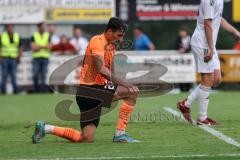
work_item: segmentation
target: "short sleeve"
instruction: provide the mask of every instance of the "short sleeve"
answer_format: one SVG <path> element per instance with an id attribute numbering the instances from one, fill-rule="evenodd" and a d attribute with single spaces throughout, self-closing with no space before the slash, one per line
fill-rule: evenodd
<path id="1" fill-rule="evenodd" d="M 214 1 L 216 0 L 202 0 L 203 5 L 204 19 L 213 19 L 214 15 Z"/>
<path id="2" fill-rule="evenodd" d="M 75 48 L 70 42 L 66 45 L 69 47 L 66 47 L 70 50 L 75 50 Z"/>
<path id="3" fill-rule="evenodd" d="M 149 48 L 152 43 L 148 37 L 146 36 L 144 36 L 143 39 L 145 46 L 147 46 Z"/>
<path id="4" fill-rule="evenodd" d="M 96 37 L 98 38 L 91 39 L 90 42 L 90 49 L 93 55 L 99 55 L 104 56 L 104 50 L 105 46 L 103 41 L 102 41 L 100 37 Z"/>

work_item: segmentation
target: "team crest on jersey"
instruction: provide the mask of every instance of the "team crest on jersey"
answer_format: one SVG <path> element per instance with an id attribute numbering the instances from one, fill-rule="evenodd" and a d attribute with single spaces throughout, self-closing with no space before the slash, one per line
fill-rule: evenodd
<path id="1" fill-rule="evenodd" d="M 213 6 L 215 2 L 215 0 L 210 0 L 210 5 Z"/>

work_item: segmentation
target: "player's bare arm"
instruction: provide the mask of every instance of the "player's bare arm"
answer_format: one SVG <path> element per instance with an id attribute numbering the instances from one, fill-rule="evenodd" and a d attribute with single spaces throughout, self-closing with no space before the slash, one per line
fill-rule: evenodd
<path id="1" fill-rule="evenodd" d="M 112 83 L 116 83 L 118 85 L 123 86 L 129 89 L 130 92 L 136 95 L 137 95 L 139 91 L 138 87 L 131 84 L 122 79 L 119 78 L 115 76 L 114 75 L 108 68 L 103 65 L 102 65 L 104 61 L 103 57 L 101 56 L 95 56 L 95 55 L 91 58 L 93 59 L 94 67 L 95 67 L 97 72 L 101 74 L 102 76 L 108 80 L 114 82 Z"/>
<path id="2" fill-rule="evenodd" d="M 205 33 L 207 41 L 209 48 L 208 52 L 204 57 L 205 62 L 208 62 L 212 59 L 214 47 L 213 46 L 213 34 L 212 23 L 212 19 L 205 19 L 204 21 L 204 25 Z"/>
<path id="3" fill-rule="evenodd" d="M 227 31 L 233 34 L 239 39 L 240 39 L 240 32 L 234 27 L 223 18 L 222 17 L 221 23 L 221 27 Z"/>

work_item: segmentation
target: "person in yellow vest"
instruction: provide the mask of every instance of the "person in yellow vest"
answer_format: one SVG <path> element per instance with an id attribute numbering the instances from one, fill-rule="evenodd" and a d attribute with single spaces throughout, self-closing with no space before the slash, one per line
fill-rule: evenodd
<path id="1" fill-rule="evenodd" d="M 0 47 L 1 65 L 1 76 L 2 74 L 1 90 L 2 94 L 6 94 L 6 88 L 8 75 L 10 75 L 14 94 L 18 93 L 18 89 L 16 81 L 17 77 L 16 78 L 17 69 L 17 65 L 19 61 L 22 54 L 21 42 L 20 37 L 18 33 L 14 32 L 14 28 L 12 24 L 7 24 L 6 27 L 6 31 L 3 32 L 0 37 Z"/>
<path id="2" fill-rule="evenodd" d="M 34 84 L 35 92 L 47 92 L 46 81 L 47 76 L 49 59 L 50 55 L 50 50 L 52 47 L 51 43 L 50 42 L 50 34 L 47 32 L 45 32 L 45 23 L 43 22 L 38 24 L 38 31 L 34 33 L 31 39 L 31 45 L 33 61 L 33 80 Z"/>

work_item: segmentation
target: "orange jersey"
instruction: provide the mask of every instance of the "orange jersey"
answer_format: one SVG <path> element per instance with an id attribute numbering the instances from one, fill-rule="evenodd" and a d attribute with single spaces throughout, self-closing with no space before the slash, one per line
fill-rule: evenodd
<path id="1" fill-rule="evenodd" d="M 114 55 L 116 50 L 114 45 L 108 43 L 103 33 L 102 35 L 97 35 L 91 38 L 91 39 L 86 50 L 86 52 L 83 63 L 81 71 L 80 80 L 80 84 L 91 85 L 103 85 L 107 83 L 107 79 L 102 76 L 101 74 L 97 73 L 97 71 L 94 66 L 92 56 L 96 55 L 101 56 L 104 58 L 104 64 L 111 72 L 111 69 L 113 58 Z"/>

